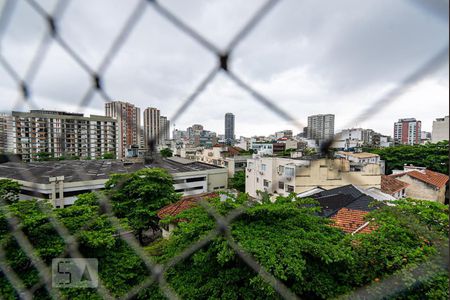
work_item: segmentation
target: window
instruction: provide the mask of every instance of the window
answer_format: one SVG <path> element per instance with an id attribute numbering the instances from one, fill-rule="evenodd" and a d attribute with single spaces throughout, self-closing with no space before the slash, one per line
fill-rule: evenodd
<path id="1" fill-rule="evenodd" d="M 261 164 L 261 171 L 263 171 L 263 172 L 267 170 L 267 165 L 265 164 Z"/>
<path id="2" fill-rule="evenodd" d="M 285 185 L 284 182 L 280 181 L 278 184 L 278 188 L 284 190 Z"/>
<path id="3" fill-rule="evenodd" d="M 288 185 L 286 187 L 286 191 L 290 193 L 294 192 L 294 186 Z"/>
<path id="4" fill-rule="evenodd" d="M 295 170 L 294 168 L 286 167 L 285 170 L 285 176 L 288 177 L 294 177 L 295 175 Z"/>
<path id="5" fill-rule="evenodd" d="M 258 184 L 259 182 L 259 178 L 257 176 L 256 181 Z"/>
<path id="6" fill-rule="evenodd" d="M 279 174 L 283 174 L 285 169 L 285 167 L 281 165 L 279 166 L 278 167 L 278 172 Z"/>
<path id="7" fill-rule="evenodd" d="M 197 182 L 204 181 L 207 179 L 204 177 L 201 177 L 197 178 L 190 178 L 186 179 L 187 184 L 188 183 L 193 182 Z"/>
<path id="8" fill-rule="evenodd" d="M 263 182 L 264 187 L 269 187 L 269 181 L 264 179 Z"/>

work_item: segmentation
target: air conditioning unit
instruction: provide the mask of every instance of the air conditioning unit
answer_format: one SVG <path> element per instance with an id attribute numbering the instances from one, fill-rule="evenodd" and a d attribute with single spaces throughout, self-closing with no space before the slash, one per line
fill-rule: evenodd
<path id="1" fill-rule="evenodd" d="M 292 177 L 286 177 L 287 182 L 288 181 L 291 181 L 292 179 Z"/>
<path id="2" fill-rule="evenodd" d="M 264 175 L 264 172 L 260 171 L 259 173 L 260 175 Z"/>

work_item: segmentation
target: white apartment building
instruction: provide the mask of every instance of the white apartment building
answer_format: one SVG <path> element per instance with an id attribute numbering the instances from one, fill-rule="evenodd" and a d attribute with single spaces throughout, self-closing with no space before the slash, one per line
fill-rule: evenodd
<path id="1" fill-rule="evenodd" d="M 381 188 L 381 169 L 379 164 L 373 163 L 369 163 L 362 165 L 351 162 L 345 159 L 313 159 L 301 158 L 297 159 L 289 158 L 263 157 L 256 156 L 247 160 L 246 177 L 246 191 L 251 196 L 257 198 L 258 194 L 257 191 L 264 191 L 272 195 L 287 195 L 293 192 L 298 194 L 308 191 L 317 187 L 324 189 L 330 189 L 350 184 L 358 185 L 363 188 Z M 352 168 L 356 164 L 361 168 Z"/>
<path id="2" fill-rule="evenodd" d="M 141 129 L 140 108 L 136 107 L 130 103 L 118 101 L 113 102 L 105 103 L 105 115 L 113 118 L 117 120 L 118 133 L 117 137 L 118 141 L 118 158 L 123 158 L 127 155 L 127 150 L 133 146 L 138 146 L 139 148 L 141 137 Z"/>
<path id="3" fill-rule="evenodd" d="M 449 139 L 449 116 L 445 116 L 447 117 L 436 119 L 433 123 L 432 136 L 431 140 L 434 144 L 435 143 L 446 140 L 448 141 Z"/>
<path id="4" fill-rule="evenodd" d="M 320 143 L 322 141 L 330 139 L 334 137 L 334 132 L 335 116 L 332 114 L 321 114 L 308 117 L 308 121 L 307 138 L 315 140 Z"/>
<path id="5" fill-rule="evenodd" d="M 261 143 L 251 141 L 250 149 L 252 149 L 256 153 L 263 156 L 269 156 L 273 155 L 274 152 L 273 145 L 272 143 Z"/>
<path id="6" fill-rule="evenodd" d="M 108 117 L 91 115 L 90 117 L 86 117 L 82 114 L 57 111 L 32 110 L 29 112 L 12 112 L 12 118 L 14 153 L 22 156 L 23 161 L 31 161 L 37 159 L 40 154 L 47 153 L 52 157 L 57 158 L 68 156 L 74 156 L 82 158 L 102 158 L 104 154 L 111 153 L 117 156 L 118 152 L 117 138 L 118 130 L 116 120 Z"/>

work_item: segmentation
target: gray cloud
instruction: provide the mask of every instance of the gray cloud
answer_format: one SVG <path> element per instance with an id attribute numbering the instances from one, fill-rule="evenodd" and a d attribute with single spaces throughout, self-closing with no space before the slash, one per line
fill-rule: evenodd
<path id="1" fill-rule="evenodd" d="M 233 52 L 231 67 L 249 83 L 304 123 L 310 113 L 335 113 L 337 126 L 343 126 L 436 52 L 448 42 L 448 23 L 409 1 L 370 0 L 314 1 L 283 0 Z M 155 12 L 152 7 L 147 6 L 141 19 L 107 70 L 103 79 L 106 90 L 114 99 L 127 100 L 141 107 L 158 106 L 164 115 L 172 115 L 212 68 L 217 64 L 216 57 Z M 73 49 L 91 66 L 96 69 L 131 12 L 138 1 L 104 0 L 71 1 L 59 22 L 60 33 Z M 219 75 L 215 82 L 196 101 L 177 122 L 177 127 L 184 128 L 194 123 L 201 123 L 213 130 L 223 132 L 223 115 L 230 110 L 237 115 L 237 134 L 266 134 L 286 128 L 298 129 L 280 119 L 240 89 L 225 76 Z M 264 1 L 246 1 L 166 0 L 161 3 L 222 50 Z M 53 41 L 32 86 L 34 100 L 41 108 L 74 110 L 90 83 L 90 77 Z M 393 104 L 383 109 L 376 119 L 354 125 L 370 127 L 391 135 L 392 124 L 397 118 L 413 116 L 424 121 L 424 128 L 430 130 L 432 119 L 448 114 L 448 66 Z M 24 1 L 19 1 L 3 41 L 2 53 L 20 74 L 24 74 L 46 26 Z M 4 71 L 0 69 L 0 110 L 7 111 L 14 107 L 17 94 L 16 87 Z M 87 113 L 103 113 L 103 100 L 96 95 L 87 108 L 81 110 Z M 56 0 L 46 0 L 41 3 L 49 11 L 55 8 Z"/>

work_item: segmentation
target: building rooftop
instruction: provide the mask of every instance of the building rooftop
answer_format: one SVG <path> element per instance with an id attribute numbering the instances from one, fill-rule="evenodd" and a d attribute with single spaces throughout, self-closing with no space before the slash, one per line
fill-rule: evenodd
<path id="1" fill-rule="evenodd" d="M 340 154 L 351 156 L 358 158 L 366 158 L 379 157 L 379 155 L 377 154 L 369 153 L 365 152 L 357 153 L 341 151 L 337 153 Z"/>
<path id="2" fill-rule="evenodd" d="M 93 180 L 108 179 L 111 174 L 119 173 L 131 173 L 144 168 L 161 168 L 167 170 L 170 174 L 177 173 L 200 171 L 215 169 L 221 169 L 219 167 L 194 161 L 183 162 L 179 162 L 175 159 L 162 159 L 150 164 L 136 163 L 128 163 L 117 160 L 64 161 L 28 162 L 30 163 L 20 162 L 7 162 L 0 165 L 0 178 L 7 178 L 38 183 L 49 183 L 49 177 L 64 176 L 64 180 L 68 182 L 89 181 Z"/>
<path id="3" fill-rule="evenodd" d="M 337 213 L 340 209 L 345 208 L 369 212 L 377 208 L 369 205 L 376 200 L 372 197 L 366 194 L 363 190 L 351 185 L 344 186 L 328 190 L 324 190 L 307 196 L 308 198 L 312 198 L 318 201 L 322 209 L 321 215 L 325 217 L 330 217 Z"/>
<path id="4" fill-rule="evenodd" d="M 393 177 L 382 175 L 381 182 L 381 191 L 390 195 L 402 190 L 409 186 L 409 184 L 399 180 Z"/>
<path id="5" fill-rule="evenodd" d="M 369 233 L 375 229 L 375 228 L 368 223 L 364 218 L 368 213 L 368 212 L 350 209 L 346 208 L 342 208 L 334 215 L 330 218 L 335 222 L 331 225 L 340 229 L 347 233 Z"/>
<path id="6" fill-rule="evenodd" d="M 444 174 L 428 170 L 422 170 L 420 171 L 416 170 L 412 170 L 414 171 L 409 171 L 397 174 L 391 175 L 388 177 L 394 178 L 403 177 L 401 176 L 407 175 L 412 177 L 416 179 L 439 188 L 441 188 L 446 185 L 446 184 L 449 180 L 449 176 L 448 176 Z"/>
<path id="7" fill-rule="evenodd" d="M 168 205 L 160 209 L 157 213 L 158 217 L 161 219 L 172 216 L 173 217 L 190 208 L 196 205 L 197 202 L 208 199 L 213 198 L 219 195 L 215 193 L 206 193 L 202 194 L 182 197 L 182 199 L 174 203 Z"/>

